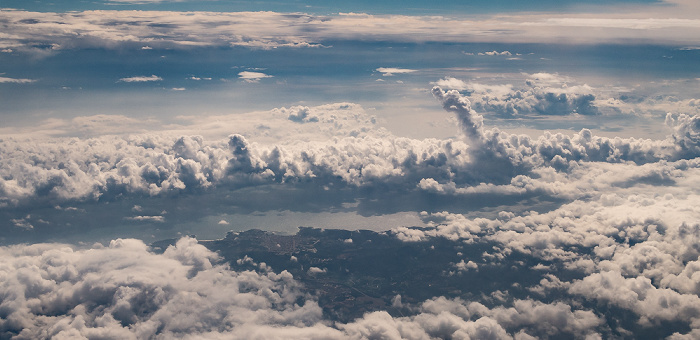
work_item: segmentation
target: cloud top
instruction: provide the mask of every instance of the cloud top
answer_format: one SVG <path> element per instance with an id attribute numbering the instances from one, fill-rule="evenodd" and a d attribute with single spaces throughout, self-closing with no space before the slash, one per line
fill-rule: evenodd
<path id="1" fill-rule="evenodd" d="M 228 12 L 100 11 L 45 13 L 11 10 L 0 12 L 0 19 L 6 23 L 6 36 L 1 48 L 18 52 L 34 51 L 45 46 L 47 51 L 88 47 L 113 48 L 123 46 L 141 49 L 144 45 L 153 48 L 193 48 L 205 46 L 241 46 L 258 49 L 320 47 L 324 41 L 343 40 L 358 40 L 421 42 L 439 41 L 446 42 L 559 43 L 620 43 L 651 42 L 688 46 L 699 45 L 700 20 L 686 15 L 696 9 L 688 2 L 678 2 L 672 6 L 640 6 L 635 12 L 611 10 L 607 12 L 576 14 L 552 14 L 526 13 L 515 15 L 484 16 L 479 18 L 452 18 L 436 16 L 376 15 L 346 13 L 322 16 L 299 13 L 292 14 L 269 12 Z M 489 51 L 482 54 L 506 56 L 509 51 Z M 593 27 L 605 30 L 606 34 L 601 34 L 581 27 Z"/>

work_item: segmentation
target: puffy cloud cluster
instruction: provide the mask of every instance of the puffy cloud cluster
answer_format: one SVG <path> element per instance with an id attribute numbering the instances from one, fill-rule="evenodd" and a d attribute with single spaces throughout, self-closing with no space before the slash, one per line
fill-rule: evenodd
<path id="1" fill-rule="evenodd" d="M 664 94 L 667 90 L 664 85 L 654 86 L 644 89 L 623 88 L 599 84 L 594 87 L 563 75 L 547 73 L 536 73 L 532 74 L 523 74 L 522 85 L 514 85 L 510 83 L 494 83 L 467 81 L 451 77 L 447 77 L 431 83 L 447 90 L 456 90 L 466 95 L 474 109 L 485 114 L 491 114 L 504 118 L 521 118 L 531 116 L 603 115 L 608 116 L 620 116 L 633 115 L 639 117 L 661 117 L 669 112 L 691 115 L 700 115 L 700 101 L 692 97 L 680 98 L 676 95 Z M 694 86 L 695 81 L 685 80 L 678 80 L 670 83 L 679 86 Z"/>
<path id="2" fill-rule="evenodd" d="M 679 325 L 674 330 L 691 338 L 700 326 L 700 310 L 698 265 L 700 228 L 697 222 L 700 218 L 700 192 L 691 184 L 700 180 L 699 164 L 697 159 L 672 162 L 662 162 L 641 166 L 630 164 L 608 164 L 604 166 L 588 166 L 584 172 L 565 181 L 549 183 L 554 187 L 577 186 L 576 191 L 570 193 L 573 201 L 550 211 L 540 213 L 532 211 L 517 215 L 505 209 L 493 217 L 476 218 L 448 212 L 423 213 L 422 217 L 429 227 L 420 229 L 400 228 L 393 230 L 395 236 L 407 242 L 423 242 L 435 237 L 461 242 L 470 245 L 492 244 L 494 248 L 476 257 L 468 257 L 454 266 L 458 271 L 491 266 L 497 263 L 513 263 L 506 259 L 516 255 L 538 259 L 531 270 L 547 272 L 547 277 L 538 284 L 524 288 L 543 297 L 564 296 L 564 301 L 583 299 L 586 303 L 620 309 L 637 317 L 634 323 L 641 327 L 658 327 L 670 322 Z"/>
<path id="3" fill-rule="evenodd" d="M 213 190 L 220 186 L 235 187 L 279 183 L 313 183 L 317 186 L 339 184 L 360 187 L 382 187 L 400 190 L 418 190 L 450 195 L 539 193 L 567 199 L 595 189 L 582 182 L 593 173 L 615 172 L 606 165 L 591 162 L 614 163 L 623 168 L 630 162 L 644 167 L 629 167 L 631 172 L 606 186 L 623 185 L 637 181 L 652 183 L 674 182 L 673 172 L 692 163 L 668 163 L 698 156 L 698 126 L 696 117 L 669 114 L 667 122 L 675 132 L 665 140 L 652 140 L 597 137 L 586 129 L 573 136 L 547 133 L 537 139 L 485 128 L 482 117 L 474 111 L 468 98 L 455 90 L 445 91 L 435 86 L 433 93 L 446 110 L 456 115 L 466 141 L 426 139 L 420 140 L 398 137 L 376 126 L 376 120 L 356 105 L 343 103 L 316 107 L 299 106 L 272 110 L 264 114 L 253 113 L 248 121 L 245 115 L 215 118 L 193 126 L 202 131 L 231 131 L 227 122 L 238 123 L 241 133 L 233 134 L 224 140 L 207 141 L 202 136 L 155 134 L 64 139 L 33 140 L 3 139 L 0 163 L 0 201 L 3 206 L 14 206 L 36 200 L 89 200 L 130 194 L 155 196 L 171 192 Z"/>
<path id="4" fill-rule="evenodd" d="M 515 300 L 512 304 L 490 308 L 480 303 L 459 299 L 433 298 L 414 306 L 406 306 L 410 316 L 394 317 L 384 311 L 371 312 L 347 324 L 332 322 L 323 318 L 322 311 L 312 296 L 303 293 L 301 287 L 287 271 L 276 273 L 263 263 L 256 263 L 248 257 L 244 259 L 257 267 L 256 271 L 232 271 L 225 265 L 217 264 L 218 256 L 197 243 L 195 239 L 183 238 L 160 255 L 149 252 L 148 247 L 140 241 L 129 239 L 113 240 L 107 248 L 98 244 L 89 249 L 77 249 L 61 244 L 20 245 L 1 248 L 0 293 L 4 297 L 0 305 L 0 335 L 9 338 L 111 338 L 134 339 L 146 338 L 169 339 L 175 338 L 282 339 L 414 339 L 457 338 L 527 339 L 537 336 L 573 335 L 577 337 L 596 336 L 595 328 L 601 324 L 601 319 L 590 310 L 574 309 L 563 303 L 549 304 L 533 300 Z"/>
<path id="5" fill-rule="evenodd" d="M 672 322 L 673 338 L 691 338 L 700 332 L 700 305 L 697 261 L 700 254 L 699 244 L 700 192 L 693 183 L 700 181 L 698 142 L 698 117 L 681 114 L 667 114 L 666 124 L 673 130 L 671 136 L 662 141 L 594 137 L 587 129 L 572 137 L 548 134 L 534 140 L 485 129 L 481 119 L 472 109 L 468 99 L 455 90 L 447 91 L 435 87 L 433 92 L 447 110 L 455 113 L 468 139 L 486 156 L 481 159 L 503 159 L 513 166 L 524 164 L 526 170 L 511 178 L 510 183 L 461 186 L 454 182 L 442 183 L 427 177 L 418 184 L 421 189 L 441 195 L 469 195 L 479 192 L 500 193 L 500 197 L 517 196 L 532 191 L 540 191 L 568 202 L 543 212 L 514 213 L 507 208 L 497 214 L 476 217 L 447 212 L 422 213 L 427 228 L 396 228 L 392 234 L 405 242 L 421 242 L 436 237 L 463 242 L 470 245 L 493 244 L 493 250 L 484 252 L 480 259 L 466 258 L 453 266 L 459 271 L 501 263 L 516 255 L 535 258 L 540 262 L 531 269 L 549 273 L 538 285 L 525 288 L 534 294 L 563 296 L 570 301 L 576 301 L 623 310 L 636 316 L 635 324 L 639 327 L 667 327 Z M 615 331 L 624 334 L 628 331 L 621 326 Z"/>
<path id="6" fill-rule="evenodd" d="M 507 117 L 512 117 L 520 115 L 568 115 L 572 114 L 593 115 L 600 113 L 596 103 L 596 97 L 592 88 L 587 85 L 580 85 L 568 86 L 563 78 L 557 75 L 543 73 L 531 74 L 525 83 L 526 87 L 517 89 L 510 85 L 490 85 L 475 83 L 467 83 L 454 78 L 446 78 L 436 82 L 436 85 L 466 92 L 474 108 L 480 112 L 493 113 Z"/>
<path id="7" fill-rule="evenodd" d="M 326 333 L 315 328 L 321 317 L 321 310 L 315 302 L 307 300 L 290 274 L 286 272 L 235 272 L 222 265 L 216 264 L 217 256 L 192 239 L 184 238 L 160 255 L 152 254 L 142 241 L 127 239 L 113 240 L 108 247 L 97 246 L 91 249 L 76 249 L 60 244 L 21 245 L 1 248 L 2 258 L 0 293 L 3 297 L 0 307 L 0 332 L 3 338 L 117 338 L 121 339 L 211 337 L 227 335 L 237 338 L 263 338 L 268 331 L 275 339 L 286 331 L 298 338 L 313 337 Z M 321 330 L 328 327 L 317 325 Z"/>
<path id="8" fill-rule="evenodd" d="M 327 143 L 308 142 L 291 145 L 263 145 L 249 142 L 243 135 L 233 134 L 225 141 L 208 144 L 199 136 L 187 136 L 173 139 L 165 137 L 139 136 L 126 138 L 114 137 L 82 140 L 76 139 L 66 144 L 59 142 L 21 142 L 7 139 L 2 142 L 4 152 L 1 170 L 0 189 L 3 205 L 15 205 L 28 200 L 70 200 L 97 199 L 105 195 L 112 197 L 124 194 L 147 195 L 158 195 L 170 192 L 194 192 L 220 186 L 245 186 L 270 183 L 292 183 L 309 180 L 321 185 L 339 182 L 356 186 L 369 185 L 376 182 L 403 182 L 407 180 L 417 182 L 423 177 L 448 178 L 452 167 L 459 168 L 469 159 L 464 155 L 465 143 L 453 141 L 420 141 L 403 138 L 385 139 L 366 136 L 337 139 Z"/>
<path id="9" fill-rule="evenodd" d="M 259 265 L 260 272 L 233 272 L 212 262 L 216 257 L 187 238 L 161 255 L 150 254 L 141 242 L 130 240 L 114 241 L 110 247 L 80 250 L 54 245 L 15 246 L 2 248 L 0 267 L 3 276 L 2 331 L 28 337 L 112 334 L 123 337 L 159 334 L 169 338 L 199 333 L 206 337 L 228 336 L 278 338 L 518 338 L 565 336 L 599 338 L 609 325 L 592 305 L 602 305 L 636 315 L 639 327 L 676 323 L 684 325 L 676 336 L 691 336 L 700 332 L 699 312 L 700 194 L 695 184 L 700 180 L 699 118 L 682 114 L 669 114 L 666 121 L 673 133 L 665 140 L 596 137 L 586 129 L 573 136 L 547 133 L 537 139 L 488 129 L 466 95 L 436 87 L 431 91 L 446 110 L 455 114 L 465 140 L 402 139 L 374 126 L 374 119 L 352 104 L 284 108 L 268 111 L 269 123 L 319 132 L 323 138 L 297 140 L 287 135 L 276 136 L 273 143 L 263 141 L 265 129 L 251 123 L 246 132 L 211 142 L 199 136 L 135 135 L 22 141 L 3 138 L 0 161 L 0 194 L 5 210 L 42 200 L 57 201 L 95 199 L 125 195 L 158 196 L 185 191 L 190 193 L 263 184 L 279 185 L 302 183 L 315 187 L 342 186 L 389 192 L 400 190 L 458 202 L 470 197 L 490 197 L 505 206 L 511 197 L 551 200 L 545 210 L 503 208 L 477 217 L 450 212 L 423 213 L 426 228 L 397 228 L 392 234 L 409 243 L 440 237 L 470 245 L 489 245 L 483 253 L 450 263 L 446 269 L 465 276 L 482 274 L 488 267 L 518 255 L 538 261 L 531 269 L 548 272 L 543 281 L 523 288 L 533 296 L 509 297 L 507 292 L 490 298 L 500 303 L 435 298 L 409 308 L 412 314 L 399 318 L 378 310 L 345 325 L 325 322 L 316 303 L 300 292 L 292 277 Z M 24 214 L 9 221 L 17 228 L 27 229 L 39 222 Z M 158 221 L 159 216 L 149 216 L 134 206 L 131 219 Z M 321 277 L 324 268 L 308 269 Z M 614 334 L 626 334 L 620 325 Z"/>
<path id="10" fill-rule="evenodd" d="M 598 316 L 587 310 L 574 310 L 568 305 L 561 303 L 548 304 L 531 300 L 515 300 L 511 307 L 500 306 L 490 309 L 478 302 L 471 302 L 458 299 L 452 300 L 441 297 L 424 301 L 418 308 L 418 314 L 409 317 L 393 318 L 387 313 L 382 311 L 368 314 L 352 323 L 339 326 L 353 339 L 370 339 L 375 338 L 396 339 L 523 339 L 546 338 L 552 336 L 573 336 L 577 338 L 601 338 L 594 328 L 602 323 Z"/>

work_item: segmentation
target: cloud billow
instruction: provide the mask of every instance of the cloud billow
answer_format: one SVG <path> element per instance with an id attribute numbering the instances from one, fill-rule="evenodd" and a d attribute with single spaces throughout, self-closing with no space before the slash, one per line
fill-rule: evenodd
<path id="1" fill-rule="evenodd" d="M 553 169 L 561 176 L 575 176 L 577 169 L 591 162 L 619 163 L 632 162 L 640 165 L 662 161 L 676 161 L 698 157 L 698 120 L 686 115 L 669 114 L 667 122 L 675 132 L 666 140 L 654 140 L 597 137 L 585 129 L 573 136 L 547 133 L 536 139 L 521 135 L 514 135 L 484 126 L 482 117 L 473 110 L 469 99 L 454 90 L 445 91 L 436 86 L 432 91 L 446 110 L 455 113 L 466 141 L 428 139 L 418 140 L 393 136 L 384 130 L 372 128 L 373 119 L 351 107 L 324 114 L 331 107 L 278 109 L 271 112 L 292 126 L 314 129 L 346 129 L 354 121 L 368 122 L 367 128 L 347 130 L 348 135 L 327 141 L 280 141 L 271 144 L 251 141 L 241 134 L 233 134 L 227 140 L 207 141 L 199 136 L 165 137 L 145 134 L 128 137 L 108 136 L 90 139 L 78 139 L 64 145 L 62 139 L 38 140 L 27 143 L 8 139 L 3 140 L 3 162 L 0 184 L 0 204 L 7 207 L 27 204 L 31 201 L 46 201 L 56 205 L 65 200 L 92 200 L 126 194 L 157 196 L 169 192 L 213 190 L 220 186 L 233 187 L 280 183 L 314 183 L 319 186 L 337 183 L 358 187 L 389 186 L 406 189 L 420 187 L 427 189 L 454 193 L 487 190 L 485 186 L 494 185 L 502 190 L 527 191 L 536 189 L 523 183 L 539 183 L 542 171 Z M 350 120 L 344 123 L 338 113 L 345 115 Z"/>
<path id="2" fill-rule="evenodd" d="M 483 298 L 433 298 L 408 304 L 411 313 L 401 317 L 377 310 L 346 323 L 329 323 L 314 298 L 303 293 L 293 276 L 258 265 L 257 271 L 235 272 L 218 263 L 217 257 L 187 237 L 161 255 L 152 254 L 140 240 L 115 240 L 108 248 L 79 249 L 57 244 L 19 245 L 0 248 L 5 280 L 1 310 L 8 311 L 0 323 L 2 334 L 94 336 L 105 334 L 122 337 L 161 336 L 165 337 L 204 336 L 284 338 L 362 338 L 381 334 L 407 338 L 475 337 L 514 338 L 570 336 L 583 338 L 642 331 L 655 327 L 669 335 L 694 337 L 698 332 L 700 305 L 697 276 L 700 236 L 697 183 L 700 178 L 698 117 L 681 114 L 667 114 L 671 135 L 663 140 L 600 137 L 585 129 L 574 135 L 545 133 L 537 138 L 511 134 L 487 126 L 466 95 L 436 86 L 430 91 L 445 109 L 456 116 L 463 138 L 456 140 L 399 138 L 374 125 L 374 120 L 356 106 L 347 103 L 324 106 L 280 108 L 267 112 L 266 125 L 313 131 L 314 138 L 281 135 L 272 142 L 261 139 L 271 132 L 256 125 L 212 142 L 200 136 L 145 134 L 129 136 L 37 140 L 2 139 L 0 191 L 4 211 L 28 209 L 39 203 L 60 208 L 70 202 L 171 197 L 183 193 L 195 198 L 224 189 L 229 193 L 242 188 L 297 186 L 311 194 L 350 188 L 361 195 L 402 193 L 401 208 L 421 210 L 422 228 L 398 227 L 389 234 L 404 242 L 429 242 L 441 239 L 486 249 L 444 265 L 446 274 L 476 275 L 495 265 L 527 266 L 543 278 L 526 286 L 515 286 Z M 129 221 L 167 224 L 168 219 L 129 204 Z M 5 227 L 25 231 L 49 222 L 24 214 L 12 217 Z M 474 209 L 469 202 L 488 200 L 494 211 L 466 212 L 442 211 L 436 202 L 450 202 L 444 206 Z M 379 212 L 385 202 L 370 199 L 358 202 L 358 209 L 369 205 Z M 538 199 L 558 200 L 544 209 L 533 209 Z M 525 208 L 517 207 L 526 198 Z M 669 324 L 684 326 L 675 330 Z"/>
<path id="3" fill-rule="evenodd" d="M 593 329 L 602 322 L 592 311 L 575 309 L 563 303 L 549 304 L 529 299 L 515 300 L 511 308 L 489 308 L 480 303 L 466 300 L 437 297 L 418 304 L 411 316 L 394 317 L 384 311 L 371 312 L 348 323 L 332 322 L 324 318 L 315 297 L 303 292 L 301 285 L 286 271 L 277 273 L 264 263 L 257 263 L 247 258 L 256 270 L 235 271 L 220 263 L 218 255 L 208 250 L 191 238 L 182 238 L 162 254 L 153 254 L 143 242 L 131 239 L 114 239 L 107 247 L 96 245 L 89 249 L 78 249 L 59 244 L 20 245 L 0 248 L 4 264 L 0 271 L 5 279 L 1 287 L 3 317 L 0 321 L 0 335 L 24 338 L 51 337 L 188 338 L 192 337 L 242 339 L 258 338 L 273 339 L 356 339 L 388 336 L 413 339 L 453 337 L 468 337 L 510 339 L 514 333 L 595 335 Z"/>
<path id="4" fill-rule="evenodd" d="M 492 113 L 508 118 L 531 115 L 563 116 L 575 114 L 586 115 L 597 115 L 601 113 L 594 89 L 587 85 L 578 85 L 568 86 L 563 78 L 557 75 L 544 73 L 531 74 L 525 82 L 526 88 L 516 88 L 509 84 L 503 85 L 490 85 L 475 83 L 469 83 L 453 78 L 446 78 L 434 83 L 436 85 L 465 92 L 476 110 L 486 113 Z"/>

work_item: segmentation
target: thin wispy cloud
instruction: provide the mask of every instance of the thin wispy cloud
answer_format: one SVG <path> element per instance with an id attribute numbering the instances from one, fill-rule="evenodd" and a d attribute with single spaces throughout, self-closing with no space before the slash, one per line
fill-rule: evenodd
<path id="1" fill-rule="evenodd" d="M 376 69 L 376 71 L 382 73 L 382 76 L 392 76 L 398 74 L 404 74 L 416 72 L 416 70 L 411 69 L 399 68 L 381 67 Z"/>
<path id="2" fill-rule="evenodd" d="M 36 82 L 37 81 L 33 79 L 21 78 L 16 78 L 4 77 L 0 76 L 0 83 L 11 83 L 24 84 Z"/>
<path id="3" fill-rule="evenodd" d="M 500 51 L 502 52 L 496 51 L 490 51 L 486 52 L 479 52 L 478 55 L 493 56 L 511 56 L 512 54 L 508 51 Z"/>
<path id="4" fill-rule="evenodd" d="M 160 77 L 155 75 L 150 75 L 152 76 L 137 76 L 122 78 L 119 79 L 120 82 L 147 82 L 160 81 L 164 80 Z"/>

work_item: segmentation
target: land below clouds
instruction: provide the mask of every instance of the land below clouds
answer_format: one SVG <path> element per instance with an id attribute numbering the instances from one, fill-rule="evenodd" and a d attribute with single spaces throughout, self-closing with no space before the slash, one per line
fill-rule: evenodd
<path id="1" fill-rule="evenodd" d="M 539 327 L 525 322 L 506 322 L 501 324 L 509 334 L 533 335 L 542 338 L 581 338 L 585 335 L 601 334 L 606 338 L 620 338 L 657 339 L 691 331 L 690 325 L 676 320 L 658 320 L 646 324 L 635 311 L 570 292 L 562 282 L 581 282 L 587 275 L 587 270 L 572 266 L 561 259 L 549 258 L 512 250 L 497 241 L 482 239 L 475 242 L 445 237 L 434 237 L 408 242 L 401 237 L 410 231 L 429 232 L 432 228 L 416 227 L 390 231 L 350 230 L 301 227 L 296 234 L 282 234 L 254 229 L 241 232 L 229 232 L 224 239 L 200 240 L 200 244 L 217 253 L 234 271 L 289 272 L 318 303 L 326 319 L 343 324 L 365 319 L 374 312 L 386 312 L 395 318 L 415 317 L 424 313 L 430 301 L 456 301 L 466 306 L 482 305 L 488 311 L 508 311 L 511 318 L 547 319 L 548 325 Z M 580 318 L 584 312 L 597 321 L 587 324 L 578 319 L 542 311 L 528 311 L 524 304 L 533 307 L 551 306 L 564 307 L 561 312 L 575 313 Z M 152 252 L 161 253 L 178 242 L 177 238 L 151 243 Z M 594 247 L 571 246 L 560 249 L 585 257 L 594 253 Z"/>

